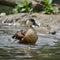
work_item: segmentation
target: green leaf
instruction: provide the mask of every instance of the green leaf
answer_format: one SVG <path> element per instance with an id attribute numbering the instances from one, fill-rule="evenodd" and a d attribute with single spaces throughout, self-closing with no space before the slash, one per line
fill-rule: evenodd
<path id="1" fill-rule="evenodd" d="M 21 12 L 25 12 L 26 10 L 27 9 L 23 8 L 19 11 Z"/>
<path id="2" fill-rule="evenodd" d="M 23 7 L 24 7 L 22 3 L 21 2 L 18 6 L 22 8 Z"/>
<path id="3" fill-rule="evenodd" d="M 44 3 L 47 5 L 52 3 L 52 0 L 44 0 Z"/>
<path id="4" fill-rule="evenodd" d="M 45 5 L 48 5 L 49 1 L 50 0 L 44 0 Z"/>
<path id="5" fill-rule="evenodd" d="M 27 11 L 30 12 L 30 8 L 28 6 Z"/>
<path id="6" fill-rule="evenodd" d="M 18 10 L 17 9 L 13 9 L 13 13 L 18 13 Z"/>
<path id="7" fill-rule="evenodd" d="M 26 1 L 21 3 L 25 6 L 27 6 L 27 2 Z"/>
<path id="8" fill-rule="evenodd" d="M 53 3 L 52 2 L 52 0 L 49 0 L 49 4 Z"/>

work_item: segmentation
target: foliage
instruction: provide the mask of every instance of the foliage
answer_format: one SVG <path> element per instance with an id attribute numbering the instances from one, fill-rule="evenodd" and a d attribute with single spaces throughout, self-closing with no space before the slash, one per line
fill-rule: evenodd
<path id="1" fill-rule="evenodd" d="M 31 2 L 23 1 L 25 2 L 18 2 L 17 5 L 13 10 L 14 13 L 26 12 L 31 12 L 32 10 L 31 6 Z"/>
<path id="2" fill-rule="evenodd" d="M 32 9 L 31 5 L 32 7 L 32 3 L 27 1 L 21 2 L 16 2 L 16 4 L 17 4 L 13 10 L 13 13 L 17 13 L 26 12 L 34 12 L 32 11 L 36 12 L 38 11 L 35 11 L 35 9 L 37 9 L 38 8 L 40 13 L 41 12 L 48 14 L 54 14 L 59 12 L 59 11 L 58 7 L 54 6 L 55 5 L 51 2 L 54 0 L 44 0 L 42 1 L 43 3 L 42 4 L 40 3 L 42 6 L 45 6 L 40 8 L 36 7 L 35 8 L 34 10 L 34 8 L 34 6 Z M 44 11 L 39 10 L 42 9 Z M 38 4 L 38 6 L 39 6 L 39 5 Z"/>
<path id="3" fill-rule="evenodd" d="M 53 14 L 58 12 L 54 9 L 54 3 L 53 5 L 52 0 L 43 0 L 44 2 L 45 8 L 43 10 L 45 11 L 43 12 L 49 14 L 53 13 Z"/>

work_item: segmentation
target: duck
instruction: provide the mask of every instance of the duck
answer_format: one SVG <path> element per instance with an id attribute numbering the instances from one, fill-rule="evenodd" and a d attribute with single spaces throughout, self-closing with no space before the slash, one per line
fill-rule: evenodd
<path id="1" fill-rule="evenodd" d="M 49 34 L 55 35 L 56 33 L 56 31 L 53 31 L 49 32 Z"/>
<path id="2" fill-rule="evenodd" d="M 33 24 L 35 26 L 39 26 L 35 21 L 34 19 L 28 19 L 30 20 L 26 20 L 26 24 L 29 28 L 28 27 L 27 31 L 22 30 L 18 31 L 12 36 L 13 42 L 23 44 L 35 44 L 38 39 L 37 31 L 34 29 Z"/>

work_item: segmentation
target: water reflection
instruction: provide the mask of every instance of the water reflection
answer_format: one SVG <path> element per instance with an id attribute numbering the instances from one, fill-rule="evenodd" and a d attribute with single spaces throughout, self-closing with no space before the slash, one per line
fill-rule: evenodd
<path id="1" fill-rule="evenodd" d="M 60 36 L 59 38 L 60 35 L 53 35 L 45 34 L 41 34 L 37 35 L 39 36 L 39 38 L 35 45 L 25 45 L 16 43 L 12 43 L 8 40 L 11 38 L 12 34 L 15 34 L 13 33 L 17 31 L 15 29 L 13 30 L 8 30 L 6 27 L 4 31 L 1 27 L 0 32 L 0 60 L 59 60 L 60 58 Z M 4 28 L 4 27 L 3 26 L 3 28 Z M 12 28 L 12 27 L 11 26 L 11 28 Z"/>

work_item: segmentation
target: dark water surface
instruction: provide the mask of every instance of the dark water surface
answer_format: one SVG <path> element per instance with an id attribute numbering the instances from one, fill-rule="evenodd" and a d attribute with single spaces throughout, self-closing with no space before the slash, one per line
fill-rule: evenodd
<path id="1" fill-rule="evenodd" d="M 35 45 L 27 45 L 15 43 L 11 43 L 9 39 L 10 39 L 13 34 L 17 31 L 16 28 L 19 30 L 18 27 L 10 26 L 0 26 L 0 60 L 60 60 L 60 34 L 53 35 L 45 34 L 39 34 L 39 36 L 38 34 L 39 38 Z"/>

